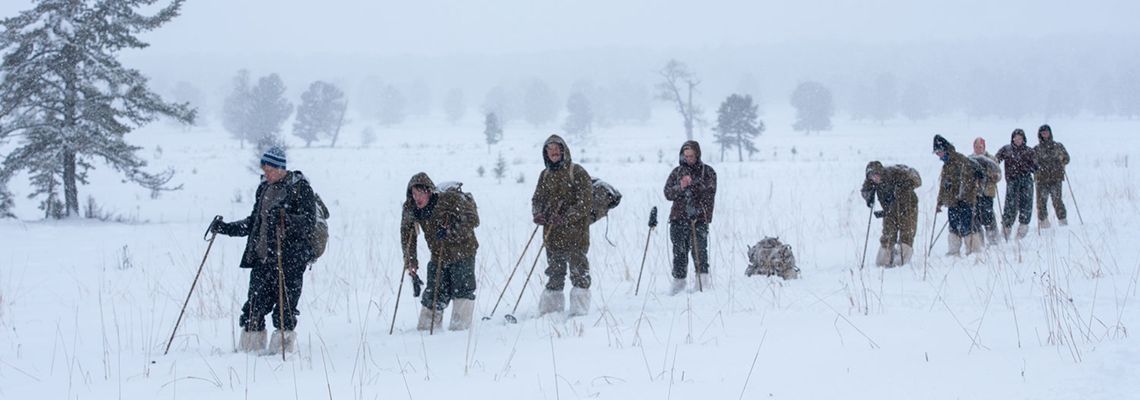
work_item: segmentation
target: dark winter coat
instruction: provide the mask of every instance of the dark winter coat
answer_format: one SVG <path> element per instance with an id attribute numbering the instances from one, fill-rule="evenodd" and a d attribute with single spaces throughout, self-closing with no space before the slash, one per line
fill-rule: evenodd
<path id="1" fill-rule="evenodd" d="M 443 265 L 449 265 L 474 257 L 478 248 L 478 243 L 474 230 L 480 223 L 478 211 L 474 202 L 468 201 L 463 193 L 448 191 L 440 192 L 427 174 L 420 172 L 411 178 L 406 189 L 406 200 L 403 205 L 400 230 L 401 242 L 405 265 L 419 266 L 416 249 L 418 234 L 416 224 L 424 234 L 433 262 Z M 412 196 L 412 186 L 425 186 L 432 193 L 428 204 L 422 209 L 416 207 L 415 201 Z"/>
<path id="2" fill-rule="evenodd" d="M 590 246 L 589 233 L 590 217 L 593 195 L 591 178 L 588 172 L 580 165 L 572 162 L 570 150 L 563 139 L 557 135 L 552 135 L 543 143 L 542 156 L 546 167 L 540 174 L 532 200 L 532 215 L 544 218 L 546 223 L 543 227 L 547 247 L 553 251 L 572 251 L 585 252 Z M 547 156 L 545 148 L 550 144 L 558 144 L 562 149 L 562 159 L 555 164 Z"/>
<path id="3" fill-rule="evenodd" d="M 938 196 L 938 204 L 947 207 L 957 207 L 961 202 L 971 207 L 976 204 L 978 191 L 978 182 L 972 162 L 964 155 L 956 151 L 952 144 L 946 143 L 946 152 L 949 158 L 944 163 L 940 177 L 940 188 Z"/>
<path id="4" fill-rule="evenodd" d="M 303 267 L 315 259 L 310 240 L 316 219 L 316 206 L 315 195 L 309 183 L 300 171 L 291 171 L 277 183 L 271 184 L 263 177 L 256 191 L 254 208 L 250 216 L 239 221 L 219 224 L 217 233 L 230 236 L 248 236 L 240 267 L 251 268 L 264 265 L 276 265 L 277 258 L 278 227 L 281 221 L 281 212 L 284 211 L 284 240 L 281 244 L 283 265 L 292 268 Z M 263 204 L 263 194 L 272 185 L 277 185 L 277 189 L 284 190 L 284 196 L 272 204 Z M 257 249 L 260 237 L 265 237 L 268 254 L 267 259 L 260 259 Z M 273 219 L 263 224 L 261 211 L 268 211 L 264 214 Z M 264 236 L 261 231 L 262 226 L 268 227 Z"/>
<path id="5" fill-rule="evenodd" d="M 1023 177 L 1028 176 L 1037 170 L 1037 165 L 1034 155 L 1034 150 L 1028 146 L 1024 133 L 1020 129 L 1013 132 L 1011 136 L 1010 144 L 1003 146 L 995 155 L 998 162 L 1005 164 L 1005 176 L 1007 180 L 1012 180 Z M 1015 136 L 1021 136 L 1023 140 L 1023 144 L 1019 146 L 1013 144 Z"/>
<path id="6" fill-rule="evenodd" d="M 690 140 L 684 143 L 679 151 L 680 165 L 674 168 L 668 177 L 663 190 L 666 199 L 673 202 L 669 218 L 670 222 L 687 222 L 694 220 L 699 223 L 708 224 L 712 222 L 717 186 L 717 176 L 714 169 L 701 161 L 701 150 L 698 142 Z M 697 161 L 691 166 L 684 161 L 684 149 L 693 148 Z M 689 186 L 684 189 L 680 187 L 681 177 L 690 176 L 692 180 Z"/>
<path id="7" fill-rule="evenodd" d="M 895 165 L 884 168 L 880 162 L 871 162 L 866 171 L 867 177 L 863 183 L 861 190 L 862 197 L 869 202 L 873 197 L 877 197 L 884 210 L 898 209 L 910 214 L 916 215 L 918 198 L 914 190 L 922 183 L 916 180 L 910 173 L 908 168 L 903 165 Z M 880 183 L 876 184 L 869 176 L 876 173 L 880 175 Z"/>
<path id="8" fill-rule="evenodd" d="M 1042 137 L 1039 131 L 1038 135 L 1040 142 L 1034 149 L 1034 159 L 1038 168 L 1036 176 L 1037 181 L 1043 183 L 1057 183 L 1063 181 L 1065 177 L 1065 166 L 1069 163 L 1070 158 L 1064 146 L 1060 143 L 1055 141 L 1051 131 L 1048 127 L 1043 127 L 1051 133 L 1048 139 Z"/>

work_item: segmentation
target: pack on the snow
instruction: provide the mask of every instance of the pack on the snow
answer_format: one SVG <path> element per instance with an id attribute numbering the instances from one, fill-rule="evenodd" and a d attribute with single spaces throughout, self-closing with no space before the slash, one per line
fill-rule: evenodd
<path id="1" fill-rule="evenodd" d="M 748 248 L 749 265 L 745 272 L 746 276 L 759 275 L 771 276 L 776 275 L 786 280 L 799 278 L 800 270 L 796 266 L 796 262 L 790 245 L 782 243 L 776 237 L 766 237 L 755 245 Z"/>
<path id="2" fill-rule="evenodd" d="M 622 195 L 618 190 L 608 183 L 597 178 L 591 178 L 592 184 L 592 197 L 590 219 L 591 224 L 607 216 L 609 211 L 619 205 Z"/>

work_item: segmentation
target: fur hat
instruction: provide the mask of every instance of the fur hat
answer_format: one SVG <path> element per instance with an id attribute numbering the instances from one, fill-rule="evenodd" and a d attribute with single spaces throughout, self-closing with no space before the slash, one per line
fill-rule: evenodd
<path id="1" fill-rule="evenodd" d="M 285 150 L 278 146 L 273 146 L 264 153 L 261 158 L 261 165 L 267 165 L 279 169 L 286 169 L 287 163 Z"/>

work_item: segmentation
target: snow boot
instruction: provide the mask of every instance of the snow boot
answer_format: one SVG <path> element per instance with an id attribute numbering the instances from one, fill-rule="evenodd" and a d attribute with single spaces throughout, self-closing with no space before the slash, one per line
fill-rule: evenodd
<path id="1" fill-rule="evenodd" d="M 466 330 L 470 328 L 472 322 L 474 307 L 474 300 L 468 299 L 457 299 L 453 301 L 451 319 L 449 329 L 453 331 Z"/>
<path id="2" fill-rule="evenodd" d="M 672 281 L 672 285 L 670 291 L 670 295 L 676 295 L 683 291 L 686 285 L 686 279 L 682 278 L 674 278 Z"/>
<path id="3" fill-rule="evenodd" d="M 540 297 L 539 314 L 542 315 L 555 312 L 563 312 L 565 308 L 565 298 L 561 290 L 555 290 L 545 289 Z"/>
<path id="4" fill-rule="evenodd" d="M 572 317 L 577 316 L 586 315 L 589 311 L 591 299 L 591 294 L 589 289 L 575 287 L 571 289 L 569 296 L 570 306 L 569 304 L 568 316 Z"/>
<path id="5" fill-rule="evenodd" d="M 277 330 L 271 337 L 267 352 L 270 354 L 276 354 L 283 349 L 282 348 L 284 345 L 284 351 L 290 353 L 295 351 L 296 333 L 291 330 Z"/>
<path id="6" fill-rule="evenodd" d="M 895 265 L 908 265 L 913 255 L 913 250 L 912 246 L 905 244 L 901 244 L 899 250 L 898 256 L 899 260 Z"/>
<path id="7" fill-rule="evenodd" d="M 1068 219 L 1058 219 L 1058 226 L 1062 226 L 1063 227 L 1068 225 L 1067 220 Z"/>
<path id="8" fill-rule="evenodd" d="M 1038 228 L 1041 229 L 1046 229 L 1050 228 L 1050 223 L 1048 219 L 1047 218 L 1045 219 L 1040 219 L 1038 224 Z"/>
<path id="9" fill-rule="evenodd" d="M 708 273 L 699 273 L 695 275 L 697 279 L 694 279 L 694 285 L 692 289 L 695 292 L 707 291 L 712 289 L 712 283 L 711 278 Z"/>
<path id="10" fill-rule="evenodd" d="M 1027 224 L 1019 224 L 1016 237 L 1017 239 L 1021 239 L 1025 237 L 1029 231 L 1029 225 Z"/>
<path id="11" fill-rule="evenodd" d="M 981 232 L 977 232 L 969 234 L 965 237 L 966 251 L 967 255 L 973 254 L 981 251 L 984 245 L 983 242 L 983 236 Z"/>
<path id="12" fill-rule="evenodd" d="M 951 232 L 948 236 L 948 250 L 946 254 L 948 256 L 952 256 L 956 257 L 961 255 L 960 253 L 960 249 L 963 241 L 961 237 Z"/>
<path id="13" fill-rule="evenodd" d="M 257 331 L 245 331 L 243 330 L 239 339 L 238 350 L 243 352 L 250 353 L 260 352 L 266 349 L 267 334 L 265 330 Z"/>
<path id="14" fill-rule="evenodd" d="M 991 246 L 996 246 L 999 242 L 999 235 L 996 227 L 992 229 L 987 230 L 986 245 Z"/>
<path id="15" fill-rule="evenodd" d="M 434 329 L 434 327 L 439 327 L 442 325 L 443 311 L 439 310 L 434 312 L 434 321 L 433 318 L 433 309 L 426 307 L 422 307 L 417 324 L 417 330 L 422 331 L 430 331 Z"/>
<path id="16" fill-rule="evenodd" d="M 887 246 L 882 246 L 878 251 L 876 258 L 876 265 L 880 267 L 887 267 L 891 265 L 892 259 L 892 251 Z"/>

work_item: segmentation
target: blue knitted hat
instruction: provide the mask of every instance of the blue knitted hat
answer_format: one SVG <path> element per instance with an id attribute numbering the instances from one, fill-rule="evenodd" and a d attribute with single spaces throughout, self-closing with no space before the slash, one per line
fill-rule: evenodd
<path id="1" fill-rule="evenodd" d="M 274 146 L 267 150 L 261 157 L 261 165 L 266 165 L 280 169 L 286 169 L 286 155 L 284 149 L 278 146 Z"/>

